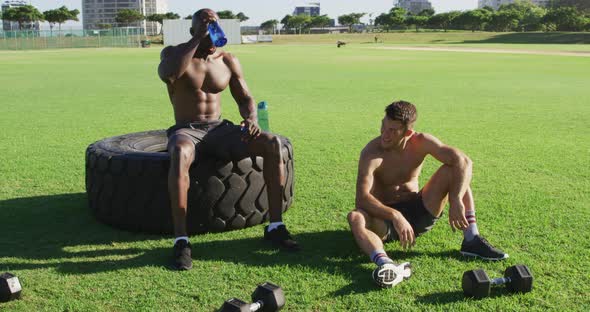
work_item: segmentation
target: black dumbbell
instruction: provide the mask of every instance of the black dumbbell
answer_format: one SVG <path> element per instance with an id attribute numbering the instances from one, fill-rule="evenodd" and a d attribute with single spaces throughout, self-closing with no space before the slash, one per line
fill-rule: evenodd
<path id="1" fill-rule="evenodd" d="M 504 273 L 504 277 L 492 279 L 490 279 L 484 270 L 480 269 L 468 271 L 463 274 L 462 283 L 462 287 L 465 295 L 468 296 L 478 298 L 483 298 L 490 295 L 491 287 L 493 285 L 498 285 L 505 284 L 509 292 L 520 292 L 524 293 L 532 291 L 533 277 L 528 267 L 524 265 L 516 265 L 507 268 Z"/>
<path id="2" fill-rule="evenodd" d="M 22 288 L 18 279 L 16 276 L 10 273 L 5 273 L 0 275 L 0 302 L 6 302 L 20 298 Z"/>
<path id="3" fill-rule="evenodd" d="M 252 295 L 252 299 L 253 303 L 248 303 L 236 298 L 227 299 L 219 311 L 222 312 L 231 312 L 235 311 L 244 312 L 251 312 L 255 311 L 272 312 L 280 310 L 285 305 L 285 298 L 282 289 L 278 286 L 269 282 L 266 282 L 258 286 Z"/>

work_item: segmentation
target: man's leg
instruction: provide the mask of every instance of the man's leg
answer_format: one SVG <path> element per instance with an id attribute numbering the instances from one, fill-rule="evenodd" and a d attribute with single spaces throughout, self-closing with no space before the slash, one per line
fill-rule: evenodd
<path id="1" fill-rule="evenodd" d="M 277 136 L 264 132 L 258 137 L 250 141 L 248 145 L 248 150 L 251 155 L 263 157 L 264 161 L 263 166 L 263 177 L 267 187 L 268 200 L 269 206 L 269 216 L 270 222 L 269 226 L 265 227 L 265 238 L 270 240 L 289 250 L 297 250 L 300 248 L 297 243 L 290 235 L 282 221 L 282 195 L 285 181 L 284 166 L 282 159 L 282 145 L 280 140 Z"/>
<path id="2" fill-rule="evenodd" d="M 485 238 L 481 237 L 478 230 L 475 217 L 475 206 L 472 191 L 469 185 L 462 200 L 465 208 L 465 216 L 469 225 L 463 232 L 464 239 L 461 249 L 461 253 L 465 255 L 474 256 L 490 260 L 499 260 L 507 258 L 508 255 L 490 245 Z M 442 165 L 429 180 L 422 190 L 422 199 L 425 207 L 433 216 L 438 217 L 442 212 L 447 202 L 449 192 L 452 181 L 453 168 L 447 165 Z"/>
<path id="3" fill-rule="evenodd" d="M 174 257 L 173 268 L 180 270 L 187 270 L 192 268 L 191 247 L 189 241 L 186 226 L 187 204 L 188 191 L 190 182 L 189 169 L 195 158 L 195 146 L 192 140 L 188 137 L 180 135 L 172 135 L 169 141 L 168 148 L 170 156 L 170 165 L 168 177 L 168 184 L 169 194 L 171 201 L 171 209 L 175 234 Z"/>
<path id="4" fill-rule="evenodd" d="M 383 220 L 372 219 L 364 210 L 358 209 L 348 213 L 348 221 L 355 240 L 361 249 L 378 267 L 373 271 L 372 276 L 377 285 L 384 287 L 391 287 L 402 281 L 410 276 L 411 272 L 409 268 L 409 263 L 405 263 L 401 265 L 397 265 L 389 258 L 384 249 L 383 244 L 383 240 L 387 238 L 388 232 L 388 228 L 386 224 Z"/>

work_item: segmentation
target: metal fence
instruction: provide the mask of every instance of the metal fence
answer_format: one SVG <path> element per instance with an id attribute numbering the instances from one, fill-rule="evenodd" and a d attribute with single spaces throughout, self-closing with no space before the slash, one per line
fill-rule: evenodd
<path id="1" fill-rule="evenodd" d="M 44 30 L 0 31 L 0 50 L 20 50 L 43 49 L 82 48 L 121 47 L 141 47 L 141 42 L 145 36 L 142 28 L 126 28 L 115 28 L 104 30 Z"/>

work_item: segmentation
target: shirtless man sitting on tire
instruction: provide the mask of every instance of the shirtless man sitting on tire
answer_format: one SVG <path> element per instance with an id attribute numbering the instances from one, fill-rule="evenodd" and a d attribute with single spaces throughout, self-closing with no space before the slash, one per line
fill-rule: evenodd
<path id="1" fill-rule="evenodd" d="M 221 50 L 217 50 L 208 33 L 208 25 L 220 19 L 212 9 L 202 9 L 193 14 L 190 32 L 192 37 L 188 42 L 164 48 L 161 53 L 161 62 L 158 69 L 159 78 L 165 82 L 174 111 L 175 125 L 168 129 L 168 150 L 171 160 L 168 178 L 168 184 L 175 234 L 173 268 L 180 270 L 188 270 L 192 268 L 191 246 L 188 239 L 186 226 L 187 206 L 187 194 L 189 187 L 189 168 L 198 156 L 196 150 L 222 156 L 230 150 L 252 156 L 262 156 L 264 160 L 263 177 L 267 186 L 270 223 L 264 230 L 264 238 L 288 250 L 297 250 L 300 246 L 293 240 L 282 221 L 282 189 L 284 185 L 284 168 L 281 155 L 281 143 L 278 137 L 270 133 L 261 131 L 258 124 L 255 102 L 246 84 L 240 63 L 234 55 Z M 239 126 L 221 118 L 221 93 L 227 86 L 238 105 L 240 114 L 243 119 Z"/>

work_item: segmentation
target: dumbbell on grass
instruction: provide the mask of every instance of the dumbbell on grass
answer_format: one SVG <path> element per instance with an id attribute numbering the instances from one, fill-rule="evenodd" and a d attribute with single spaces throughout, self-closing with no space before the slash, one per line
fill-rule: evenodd
<path id="1" fill-rule="evenodd" d="M 504 277 L 492 279 L 490 279 L 484 270 L 480 269 L 468 271 L 463 274 L 462 283 L 462 287 L 465 295 L 468 296 L 478 298 L 483 298 L 490 295 L 491 287 L 493 285 L 498 285 L 505 284 L 509 292 L 520 292 L 524 293 L 529 292 L 532 290 L 533 277 L 528 267 L 524 265 L 516 265 L 507 268 L 504 273 Z"/>
<path id="2" fill-rule="evenodd" d="M 220 310 L 220 312 L 230 312 L 234 311 L 245 312 L 261 311 L 266 312 L 272 312 L 280 310 L 285 305 L 285 298 L 282 289 L 278 286 L 269 282 L 266 282 L 258 286 L 252 295 L 252 301 L 255 303 L 247 303 L 237 298 L 233 298 L 226 300 Z"/>
<path id="3" fill-rule="evenodd" d="M 0 302 L 6 302 L 20 298 L 22 288 L 18 279 L 16 276 L 10 273 L 5 273 L 0 275 Z"/>

